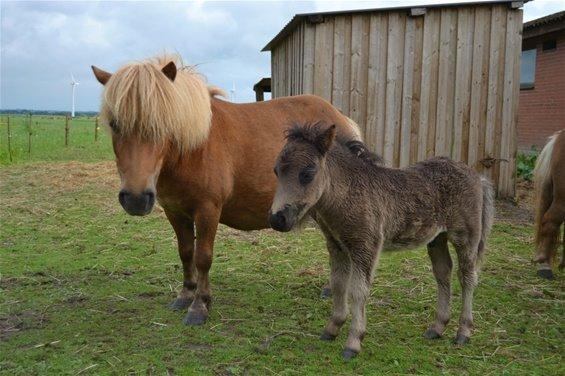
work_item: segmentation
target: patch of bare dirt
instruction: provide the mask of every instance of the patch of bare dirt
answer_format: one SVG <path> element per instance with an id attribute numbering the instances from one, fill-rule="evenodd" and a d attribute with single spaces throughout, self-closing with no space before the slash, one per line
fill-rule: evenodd
<path id="1" fill-rule="evenodd" d="M 9 340 L 14 335 L 21 331 L 40 328 L 44 327 L 47 321 L 48 321 L 44 313 L 42 313 L 30 310 L 26 310 L 21 312 L 0 317 L 0 342 Z"/>
<path id="2" fill-rule="evenodd" d="M 22 199 L 27 199 L 26 193 L 17 193 L 17 186 L 44 187 L 48 189 L 51 194 L 55 192 L 62 193 L 79 189 L 87 185 L 98 185 L 102 188 L 115 189 L 119 188 L 119 178 L 114 162 L 110 161 L 95 163 L 88 163 L 72 161 L 63 163 L 44 163 L 18 167 L 16 172 L 12 169 L 0 169 L 0 180 L 7 184 L 13 183 L 15 190 L 9 201 L 16 204 L 20 195 Z M 496 219 L 521 224 L 531 224 L 534 219 L 533 215 L 534 191 L 532 182 L 521 180 L 517 182 L 516 198 L 512 200 L 496 200 Z M 258 231 L 245 232 L 223 227 L 220 231 L 226 235 L 246 241 L 253 245 L 257 245 L 261 236 Z M 163 215 L 163 209 L 157 204 L 154 211 L 159 215 Z M 310 221 L 307 225 L 311 225 Z"/>
<path id="3" fill-rule="evenodd" d="M 44 185 L 64 191 L 74 190 L 85 185 L 94 184 L 101 185 L 110 188 L 119 187 L 119 179 L 114 162 L 107 162 L 93 163 L 73 162 L 69 162 L 58 164 L 47 164 L 38 166 L 34 165 L 29 167 L 34 169 L 34 181 L 29 184 Z"/>
<path id="4" fill-rule="evenodd" d="M 496 201 L 496 220 L 504 221 L 519 224 L 528 225 L 533 223 L 534 219 L 534 214 L 533 210 L 534 206 L 534 194 L 533 183 L 529 181 L 521 180 L 517 182 L 515 199 L 500 199 Z"/>

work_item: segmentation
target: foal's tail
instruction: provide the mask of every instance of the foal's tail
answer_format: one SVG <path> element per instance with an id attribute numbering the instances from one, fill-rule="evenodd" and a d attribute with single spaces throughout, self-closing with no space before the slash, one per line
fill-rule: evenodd
<path id="1" fill-rule="evenodd" d="M 477 259 L 477 264 L 481 263 L 485 251 L 486 245 L 486 240 L 490 232 L 493 223 L 495 207 L 494 204 L 494 200 L 495 196 L 493 186 L 491 182 L 488 178 L 481 176 L 482 194 L 483 198 L 482 209 L 482 216 L 481 236 L 478 248 Z"/>
<path id="2" fill-rule="evenodd" d="M 537 159 L 534 171 L 535 218 L 535 240 L 536 248 L 539 252 L 539 247 L 541 239 L 540 235 L 542 223 L 542 217 L 552 204 L 553 198 L 553 186 L 550 171 L 551 159 L 553 152 L 554 144 L 557 137 L 557 132 L 549 140 L 542 150 Z M 544 255 L 538 254 L 535 259 L 542 258 L 546 261 L 545 258 L 553 255 Z"/>

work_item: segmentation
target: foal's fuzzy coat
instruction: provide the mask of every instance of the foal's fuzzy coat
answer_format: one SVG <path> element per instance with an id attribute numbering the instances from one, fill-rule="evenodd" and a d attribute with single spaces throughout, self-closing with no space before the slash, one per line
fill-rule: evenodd
<path id="1" fill-rule="evenodd" d="M 316 220 L 325 235 L 331 259 L 331 286 L 334 303 L 333 312 L 321 339 L 334 339 L 346 319 L 348 296 L 351 301 L 352 321 L 344 354 L 345 359 L 355 356 L 360 350 L 366 327 L 365 305 L 376 264 L 381 250 L 408 248 L 426 244 L 438 286 L 438 305 L 435 321 L 424 334 L 428 339 L 441 337 L 450 318 L 450 280 L 452 263 L 448 248 L 448 239 L 454 246 L 459 260 L 459 279 L 462 286 L 463 305 L 455 343 L 464 344 L 469 340 L 473 323 L 472 312 L 473 290 L 477 282 L 478 261 L 484 252 L 486 239 L 491 227 L 493 215 L 493 192 L 490 182 L 465 165 L 446 158 L 434 158 L 405 169 L 384 168 L 365 150 L 360 154 L 353 148 L 341 139 L 334 142 L 335 127 L 315 126 L 296 127 L 288 133 L 287 143 L 279 155 L 275 171 L 278 177 L 278 187 L 271 210 L 270 223 L 275 230 L 288 231 L 308 212 Z"/>

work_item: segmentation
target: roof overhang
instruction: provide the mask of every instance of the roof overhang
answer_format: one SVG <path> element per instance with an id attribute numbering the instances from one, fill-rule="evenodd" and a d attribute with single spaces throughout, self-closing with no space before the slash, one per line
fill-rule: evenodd
<path id="1" fill-rule="evenodd" d="M 565 11 L 559 12 L 524 23 L 523 28 L 523 40 L 538 37 L 540 36 L 565 30 Z"/>

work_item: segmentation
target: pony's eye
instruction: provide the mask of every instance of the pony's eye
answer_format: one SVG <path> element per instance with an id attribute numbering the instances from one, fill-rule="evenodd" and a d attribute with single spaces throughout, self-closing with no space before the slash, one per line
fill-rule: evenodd
<path id="1" fill-rule="evenodd" d="M 118 128 L 116 122 L 112 120 L 109 124 L 109 125 L 112 130 L 113 131 L 117 133 L 118 133 Z"/>
<path id="2" fill-rule="evenodd" d="M 299 177 L 299 181 L 302 186 L 306 186 L 307 184 L 311 183 L 314 178 L 316 171 L 314 166 L 309 166 L 305 168 L 299 173 L 298 179 Z"/>

